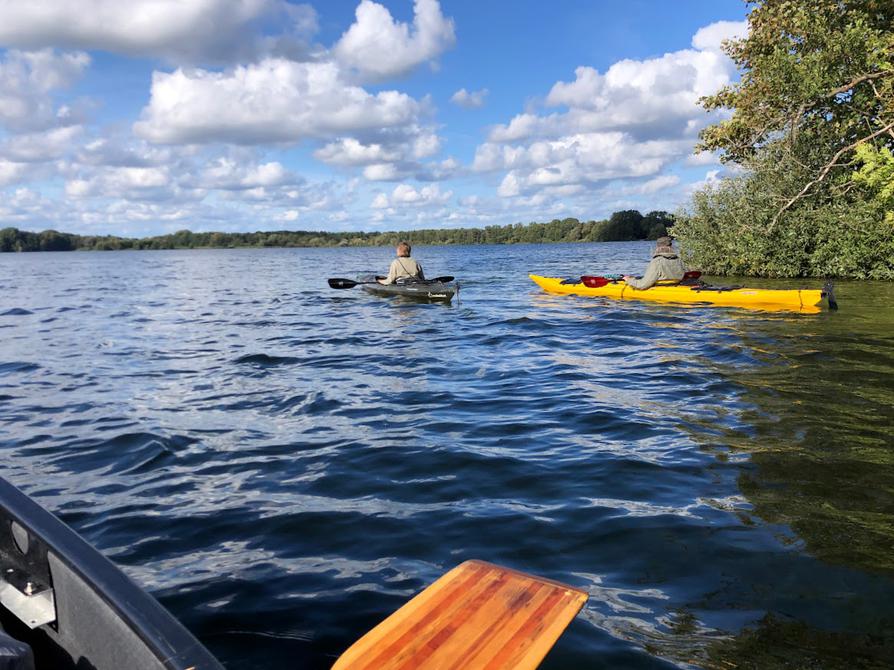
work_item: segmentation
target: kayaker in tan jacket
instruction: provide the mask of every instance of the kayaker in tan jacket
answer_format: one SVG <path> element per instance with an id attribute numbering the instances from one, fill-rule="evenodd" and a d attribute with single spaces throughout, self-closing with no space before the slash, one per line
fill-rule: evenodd
<path id="1" fill-rule="evenodd" d="M 673 241 L 671 237 L 661 237 L 656 240 L 656 246 L 652 258 L 644 274 L 641 279 L 626 274 L 623 278 L 627 284 L 636 289 L 643 290 L 650 288 L 660 281 L 681 281 L 685 273 L 685 268 L 681 259 L 672 245 Z"/>
<path id="2" fill-rule="evenodd" d="M 424 279 L 422 266 L 410 256 L 411 252 L 411 248 L 409 244 L 405 242 L 400 242 L 396 247 L 397 258 L 391 264 L 388 275 L 385 279 L 377 280 L 383 284 L 393 284 L 397 279 L 407 278 Z"/>

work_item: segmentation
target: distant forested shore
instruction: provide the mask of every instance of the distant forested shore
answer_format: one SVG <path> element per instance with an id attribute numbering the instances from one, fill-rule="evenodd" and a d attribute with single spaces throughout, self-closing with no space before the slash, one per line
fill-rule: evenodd
<path id="1" fill-rule="evenodd" d="M 513 224 L 475 228 L 430 229 L 382 232 L 265 231 L 228 233 L 179 231 L 168 235 L 140 238 L 109 236 L 78 235 L 50 230 L 31 232 L 10 227 L 0 230 L 0 252 L 101 250 L 266 247 L 332 247 L 391 246 L 402 240 L 421 245 L 501 244 L 574 242 L 625 241 L 653 239 L 665 235 L 674 222 L 673 215 L 663 211 L 653 211 L 644 215 L 634 209 L 613 213 L 609 219 L 600 221 L 581 221 L 575 218 L 556 219 L 546 223 Z"/>

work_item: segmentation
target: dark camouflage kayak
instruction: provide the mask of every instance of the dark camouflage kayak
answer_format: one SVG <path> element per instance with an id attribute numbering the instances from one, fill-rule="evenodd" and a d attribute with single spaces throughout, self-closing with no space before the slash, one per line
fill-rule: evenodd
<path id="1" fill-rule="evenodd" d="M 398 280 L 398 282 L 388 285 L 370 283 L 362 285 L 362 289 L 371 294 L 381 296 L 396 296 L 428 301 L 450 302 L 460 287 L 454 282 L 445 283 L 435 280 L 408 280 L 404 281 Z M 373 281 L 384 277 L 365 277 L 361 281 Z"/>

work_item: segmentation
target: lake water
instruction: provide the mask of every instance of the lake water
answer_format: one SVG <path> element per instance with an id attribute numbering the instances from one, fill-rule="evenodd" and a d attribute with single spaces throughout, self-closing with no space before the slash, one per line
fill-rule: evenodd
<path id="1" fill-rule="evenodd" d="M 462 286 L 458 304 L 414 304 L 327 288 L 326 278 L 386 270 L 391 249 L 266 249 L 0 255 L 0 473 L 66 521 L 160 600 L 230 668 L 326 668 L 353 641 L 441 574 L 469 557 L 487 560 L 584 587 L 591 600 L 547 658 L 542 668 L 889 668 L 894 648 L 894 286 L 881 283 L 839 283 L 839 312 L 807 315 L 548 296 L 527 280 L 527 273 L 566 276 L 643 270 L 651 252 L 648 242 L 568 245 L 422 248 L 415 251 L 430 276 L 455 274 Z M 789 286 L 821 283 L 752 281 L 748 284 Z"/>

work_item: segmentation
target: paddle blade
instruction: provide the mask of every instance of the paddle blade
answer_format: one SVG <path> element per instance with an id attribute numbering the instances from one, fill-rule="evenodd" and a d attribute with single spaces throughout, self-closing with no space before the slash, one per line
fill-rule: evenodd
<path id="1" fill-rule="evenodd" d="M 598 276 L 581 276 L 580 281 L 586 286 L 590 288 L 599 288 L 607 285 L 610 281 L 606 277 Z"/>
<path id="2" fill-rule="evenodd" d="M 355 643 L 335 663 L 332 670 L 432 670 L 450 667 L 468 670 L 534 670 L 587 600 L 587 592 L 562 584 L 473 559 L 464 563 L 447 573 Z"/>
<path id="3" fill-rule="evenodd" d="M 443 283 L 448 283 L 456 279 L 452 276 L 443 276 L 441 277 L 437 277 L 431 280 L 431 281 Z"/>
<path id="4" fill-rule="evenodd" d="M 329 286 L 334 289 L 347 289 L 355 287 L 359 283 L 348 279 L 340 278 L 329 278 L 328 281 Z"/>

